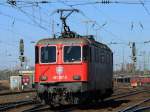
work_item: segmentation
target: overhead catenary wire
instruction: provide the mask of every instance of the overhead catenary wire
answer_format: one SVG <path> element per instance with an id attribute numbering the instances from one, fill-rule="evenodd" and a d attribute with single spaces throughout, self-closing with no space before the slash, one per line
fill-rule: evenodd
<path id="1" fill-rule="evenodd" d="M 130 0 L 131 1 L 123 0 L 125 1 L 113 0 L 115 1 L 109 0 L 103 0 L 99 1 L 101 0 L 97 1 L 84 1 L 86 0 L 82 1 L 78 1 L 80 3 L 77 3 L 77 1 L 71 1 L 62 0 L 58 0 L 54 1 L 56 0 L 52 1 L 53 0 L 49 1 L 50 0 L 31 1 L 19 0 L 21 1 L 17 0 L 15 2 L 15 4 L 14 4 L 14 0 L 8 0 L 9 2 L 7 3 L 14 5 L 18 5 L 22 6 L 23 8 L 24 4 L 26 8 L 26 5 L 31 5 L 31 6 L 35 5 L 44 4 L 49 4 L 61 2 L 62 4 L 62 2 L 65 3 L 72 3 L 67 5 L 74 6 L 88 5 L 101 4 L 126 4 L 137 5 L 141 4 L 141 2 L 133 0 L 132 1 Z M 143 1 L 146 3 L 150 3 L 150 1 L 146 0 L 148 1 Z M 0 4 L 4 4 L 5 2 L 4 3 L 0 3 Z"/>
<path id="2" fill-rule="evenodd" d="M 10 6 L 12 6 L 12 8 L 18 9 L 16 10 L 23 12 L 21 13 L 25 14 L 25 16 L 29 18 L 35 25 L 42 29 L 46 31 L 48 31 L 48 29 L 44 26 L 43 26 L 38 22 L 35 20 L 39 20 L 41 23 L 41 21 L 44 22 L 47 24 L 48 24 L 48 22 L 42 19 L 42 21 L 41 18 L 33 17 L 32 16 L 32 15 L 23 10 L 23 9 L 16 4 L 19 2 L 24 2 L 22 1 L 16 1 L 16 2 L 15 6 L 14 4 L 10 4 L 9 2 Z M 42 2 L 36 2 L 39 3 L 45 3 L 41 1 Z M 32 4 L 35 2 L 28 2 Z"/>
<path id="3" fill-rule="evenodd" d="M 48 31 L 48 29 L 43 26 L 39 23 L 26 12 L 20 8 L 18 7 L 15 8 L 21 11 L 21 12 L 25 14 L 28 18 L 32 20 L 35 24 L 36 25 L 46 31 Z"/>
<path id="4" fill-rule="evenodd" d="M 40 4 L 55 3 L 57 2 L 54 2 L 46 0 L 35 1 L 29 0 L 31 1 L 27 0 L 22 1 L 24 0 L 14 0 L 16 1 L 12 0 L 7 0 L 7 3 L 14 5 L 18 5 L 31 4 L 33 5 Z"/>
<path id="5" fill-rule="evenodd" d="M 149 16 L 150 16 L 150 13 L 147 7 L 146 7 L 144 2 L 140 0 L 139 1 Z"/>
<path id="6" fill-rule="evenodd" d="M 100 12 L 102 14 L 111 21 L 116 23 L 117 21 L 112 18 L 101 10 L 97 7 L 94 5 L 93 4 L 93 8 L 95 8 L 97 12 Z"/>
<path id="7" fill-rule="evenodd" d="M 59 1 L 48 1 L 44 0 L 40 1 L 26 1 L 20 0 L 22 1 L 16 1 L 17 3 L 17 5 L 23 5 L 29 4 L 30 6 L 30 4 L 34 6 L 34 5 L 37 6 L 35 5 L 39 6 L 39 4 L 55 3 L 59 3 L 57 2 L 63 3 L 63 4 L 72 8 L 75 6 L 82 5 L 86 5 L 90 4 L 88 5 L 92 4 L 90 5 L 97 4 L 140 4 L 145 3 L 143 4 L 148 3 L 150 2 L 150 1 L 145 1 L 141 3 L 142 2 L 136 1 L 119 1 L 115 0 L 115 1 L 108 0 L 94 1 L 89 1 L 91 2 L 85 1 L 87 2 L 83 1 L 79 1 L 83 3 L 79 3 L 77 5 L 75 1 L 57 0 Z M 108 33 L 114 37 L 118 37 L 117 38 L 119 37 L 112 32 L 107 30 L 108 29 L 103 28 L 104 31 Z M 37 23 L 33 18 L 30 18 L 37 26 L 43 28 L 41 29 L 46 29 L 44 28 L 39 24 L 41 23 Z M 82 13 L 82 14 L 85 18 L 85 14 Z M 20 9 L 22 9 L 18 6 L 16 6 Z M 27 15 L 30 16 L 32 15 Z M 101 25 L 96 25 L 99 26 Z M 98 24 L 97 22 L 96 24 Z M 73 4 L 70 4 L 71 3 Z"/>
<path id="8" fill-rule="evenodd" d="M 59 2 L 63 3 L 68 6 L 73 8 L 73 6 L 78 5 L 80 5 L 80 4 L 73 4 L 75 5 L 66 4 L 70 2 L 71 1 L 66 1 L 60 0 L 53 2 L 55 1 L 51 2 L 53 1 L 48 1 L 44 0 L 42 1 L 37 1 L 39 2 L 35 1 L 15 1 L 21 5 L 21 3 L 24 4 L 22 3 L 26 4 L 30 4 L 34 5 L 37 4 L 41 4 L 54 3 Z M 104 0 L 100 0 L 102 1 L 91 2 L 87 2 L 81 3 L 82 6 L 83 5 L 86 4 L 84 5 L 89 4 L 100 4 L 98 3 L 105 4 L 115 3 L 126 4 L 141 4 L 141 2 L 135 1 L 116 1 Z M 146 2 L 150 2 L 150 1 L 143 1 Z"/>
<path id="9" fill-rule="evenodd" d="M 23 9 L 17 6 L 12 6 L 11 8 L 17 8 L 17 10 L 21 10 L 22 11 L 22 13 L 26 14 L 27 16 L 33 16 L 27 13 L 27 12 L 23 11 Z M 10 17 L 10 15 L 4 13 L 2 15 Z M 44 20 L 41 20 L 47 24 L 47 21 Z M 10 7 L 10 5 L 6 5 L 7 7 Z M 36 18 L 36 19 L 40 19 L 40 18 Z M 16 17 L 13 17 L 13 18 L 16 18 Z M 29 23 L 30 25 L 31 23 Z M 24 20 L 24 21 L 26 21 Z M 1 12 L 0 12 L 1 13 Z M 12 16 L 11 17 L 12 17 Z M 21 20 L 21 19 L 20 19 Z"/>
<path id="10" fill-rule="evenodd" d="M 19 18 L 6 14 L 0 11 L 0 15 L 7 17 L 11 19 L 14 20 L 14 19 L 23 23 L 30 25 L 31 25 L 35 27 L 41 28 L 40 26 L 38 26 L 36 24 L 34 24 L 23 19 Z M 43 28 L 42 28 L 43 29 Z M 45 30 L 45 29 L 44 30 Z"/>
<path id="11" fill-rule="evenodd" d="M 19 38 L 20 37 L 24 37 L 23 34 L 16 32 L 9 28 L 4 27 L 7 25 L 4 25 L 0 24 L 0 30 L 6 31 L 12 33 L 17 37 Z M 29 36 L 25 36 L 27 38 L 31 38 Z"/>
<path id="12" fill-rule="evenodd" d="M 134 1 L 114 1 L 106 0 L 102 0 L 100 1 L 96 1 L 88 2 L 73 4 L 69 4 L 72 6 L 76 6 L 89 5 L 103 4 L 107 4 L 105 5 L 110 4 L 119 4 L 132 5 L 140 5 L 141 3 L 142 2 Z M 145 3 L 149 3 L 150 1 L 145 1 Z"/>
<path id="13" fill-rule="evenodd" d="M 83 3 L 77 4 L 72 4 L 74 5 L 70 4 L 67 4 L 71 2 L 72 1 L 68 1 L 64 0 L 66 1 L 61 0 L 55 1 L 48 1 L 45 0 L 41 1 L 15 1 L 20 4 L 22 3 L 25 4 L 30 4 L 34 5 L 38 4 L 36 5 L 40 4 L 55 3 L 60 2 L 72 8 L 74 7 L 72 6 L 83 5 L 90 4 L 88 5 L 92 4 L 90 5 L 95 4 L 101 4 L 99 3 L 104 4 L 109 4 L 113 3 L 124 4 L 142 4 L 141 2 L 135 1 L 115 1 L 105 0 L 97 1 L 87 2 L 87 1 Z M 150 2 L 150 1 L 144 1 L 143 3 L 145 2 L 146 3 Z M 39 24 L 38 26 L 40 26 Z"/>

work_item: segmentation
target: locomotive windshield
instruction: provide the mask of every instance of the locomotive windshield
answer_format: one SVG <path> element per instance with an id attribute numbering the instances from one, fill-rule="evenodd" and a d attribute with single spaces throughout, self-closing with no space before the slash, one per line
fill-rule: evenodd
<path id="1" fill-rule="evenodd" d="M 64 62 L 77 62 L 81 61 L 81 47 L 79 46 L 64 46 Z"/>
<path id="2" fill-rule="evenodd" d="M 56 47 L 54 46 L 45 46 L 47 47 L 42 47 L 41 50 L 41 63 L 51 63 L 56 62 Z"/>

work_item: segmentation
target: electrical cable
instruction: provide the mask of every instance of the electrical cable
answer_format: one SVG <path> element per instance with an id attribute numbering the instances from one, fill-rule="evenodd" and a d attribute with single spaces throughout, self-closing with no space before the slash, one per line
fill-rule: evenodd
<path id="1" fill-rule="evenodd" d="M 146 7 L 144 2 L 140 0 L 139 1 L 149 16 L 150 16 L 150 13 L 147 7 Z"/>
<path id="2" fill-rule="evenodd" d="M 88 2 L 83 3 L 73 4 L 70 6 L 77 6 L 90 5 L 103 4 L 107 4 L 105 5 L 110 4 L 119 4 L 132 5 L 137 5 L 141 4 L 141 2 L 129 1 L 131 2 L 125 1 L 114 1 L 106 0 L 102 0 L 102 1 Z M 150 1 L 146 1 L 148 4 Z"/>
<path id="3" fill-rule="evenodd" d="M 15 18 L 15 20 L 19 21 L 26 24 L 31 25 L 35 27 L 35 26 L 39 28 L 39 26 L 36 25 L 30 22 L 24 20 L 20 18 L 17 18 L 16 17 L 6 14 L 4 14 L 4 13 L 0 11 L 0 15 L 7 17 L 11 19 L 14 19 Z M 40 27 L 40 28 L 41 28 L 42 27 Z"/>

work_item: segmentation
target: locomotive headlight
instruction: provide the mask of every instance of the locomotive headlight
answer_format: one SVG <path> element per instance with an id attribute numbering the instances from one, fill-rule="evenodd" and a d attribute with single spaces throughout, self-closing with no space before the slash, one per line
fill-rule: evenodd
<path id="1" fill-rule="evenodd" d="M 43 75 L 40 76 L 40 81 L 45 81 L 49 78 L 47 76 Z"/>
<path id="2" fill-rule="evenodd" d="M 81 80 L 81 76 L 79 75 L 73 75 L 73 80 Z"/>

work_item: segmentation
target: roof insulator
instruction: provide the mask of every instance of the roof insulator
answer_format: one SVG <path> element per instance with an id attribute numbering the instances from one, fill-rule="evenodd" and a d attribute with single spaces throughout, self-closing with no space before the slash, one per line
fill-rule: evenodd
<path id="1" fill-rule="evenodd" d="M 102 0 L 102 4 L 109 4 L 111 2 L 108 0 Z"/>
<path id="2" fill-rule="evenodd" d="M 15 7 L 17 3 L 16 0 L 7 0 L 7 3 L 11 5 L 15 5 Z"/>
<path id="3" fill-rule="evenodd" d="M 48 1 L 41 1 L 41 3 L 48 3 Z"/>

